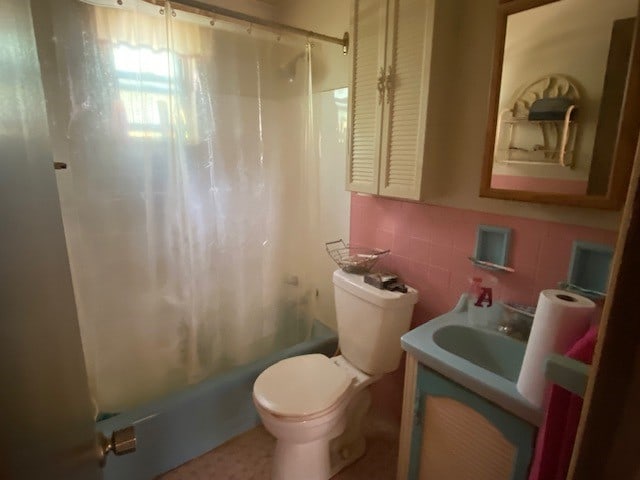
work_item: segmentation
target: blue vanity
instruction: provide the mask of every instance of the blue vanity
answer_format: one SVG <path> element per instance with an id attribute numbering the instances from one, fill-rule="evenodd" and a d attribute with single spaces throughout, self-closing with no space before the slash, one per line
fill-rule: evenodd
<path id="1" fill-rule="evenodd" d="M 401 338 L 402 348 L 407 352 L 402 423 L 398 472 L 398 479 L 420 479 L 435 480 L 446 478 L 484 480 L 525 480 L 527 476 L 537 429 L 542 419 L 542 412 L 517 393 L 516 383 L 524 355 L 526 344 L 495 331 L 470 327 L 467 320 L 466 299 L 464 295 L 454 310 L 414 329 Z"/>

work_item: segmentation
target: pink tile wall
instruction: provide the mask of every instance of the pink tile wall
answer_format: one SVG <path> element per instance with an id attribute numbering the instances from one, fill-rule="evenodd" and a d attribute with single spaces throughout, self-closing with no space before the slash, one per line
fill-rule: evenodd
<path id="1" fill-rule="evenodd" d="M 364 246 L 391 249 L 391 253 L 379 264 L 382 268 L 399 274 L 405 282 L 419 291 L 419 302 L 414 311 L 413 326 L 418 325 L 450 310 L 467 287 L 468 277 L 474 273 L 474 268 L 467 257 L 473 255 L 478 224 L 512 227 L 512 235 L 509 264 L 515 269 L 516 273 L 494 273 L 499 282 L 496 292 L 497 299 L 535 305 L 540 291 L 547 288 L 555 288 L 559 281 L 566 280 L 573 240 L 578 240 L 614 245 L 617 233 L 606 230 L 451 208 L 421 204 L 353 194 L 351 205 L 351 243 Z"/>
<path id="2" fill-rule="evenodd" d="M 516 273 L 494 273 L 499 282 L 496 292 L 497 299 L 535 305 L 540 290 L 556 287 L 559 281 L 566 280 L 573 240 L 578 240 L 614 245 L 617 233 L 611 231 L 515 217 L 421 204 L 353 194 L 351 201 L 350 241 L 354 244 L 392 250 L 379 264 L 380 268 L 398 273 L 404 281 L 419 291 L 419 301 L 414 310 L 413 327 L 423 323 L 452 309 L 460 296 L 467 288 L 469 276 L 477 272 L 467 257 L 474 253 L 477 226 L 481 224 L 510 227 L 512 234 L 509 264 L 515 269 Z M 373 406 L 377 414 L 400 420 L 404 369 L 402 368 L 372 385 Z"/>

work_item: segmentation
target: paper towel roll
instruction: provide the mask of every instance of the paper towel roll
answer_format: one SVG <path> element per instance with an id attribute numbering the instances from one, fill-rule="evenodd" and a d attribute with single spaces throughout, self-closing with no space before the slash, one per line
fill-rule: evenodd
<path id="1" fill-rule="evenodd" d="M 546 382 L 544 374 L 545 360 L 550 353 L 559 353 L 564 354 L 588 329 L 595 307 L 594 302 L 582 296 L 562 290 L 550 290 L 541 291 L 539 298 L 530 334 L 517 384 L 517 389 L 522 396 L 538 407 L 542 406 Z"/>

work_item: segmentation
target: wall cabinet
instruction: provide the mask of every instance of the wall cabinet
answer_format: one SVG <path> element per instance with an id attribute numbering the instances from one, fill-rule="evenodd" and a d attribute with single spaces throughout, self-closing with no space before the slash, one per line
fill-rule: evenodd
<path id="1" fill-rule="evenodd" d="M 527 478 L 536 428 L 472 392 L 418 363 L 414 357 L 407 353 L 403 412 L 397 480 L 437 480 L 441 479 L 506 480 L 523 480 Z"/>
<path id="2" fill-rule="evenodd" d="M 453 60 L 452 50 L 456 44 L 455 9 L 458 2 L 450 0 L 354 0 L 353 27 L 353 56 L 351 88 L 349 154 L 347 177 L 347 190 L 415 200 L 421 199 L 423 186 L 425 147 L 428 143 L 430 124 L 442 123 L 443 108 L 435 108 L 450 83 L 451 64 Z"/>

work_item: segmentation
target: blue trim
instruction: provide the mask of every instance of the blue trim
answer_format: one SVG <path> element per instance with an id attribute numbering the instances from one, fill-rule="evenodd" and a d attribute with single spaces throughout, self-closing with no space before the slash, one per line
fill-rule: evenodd
<path id="1" fill-rule="evenodd" d="M 536 431 L 535 427 L 520 419 L 506 412 L 494 404 L 419 364 L 416 383 L 414 426 L 412 430 L 411 439 L 408 480 L 413 480 L 418 478 L 420 463 L 420 454 L 423 442 L 430 440 L 422 438 L 422 423 L 429 420 L 424 418 L 424 405 L 426 396 L 440 396 L 454 399 L 472 408 L 482 415 L 498 429 L 505 437 L 511 443 L 516 447 L 516 456 L 512 473 L 511 480 L 526 480 L 531 459 L 534 438 Z"/>
<path id="2" fill-rule="evenodd" d="M 507 266 L 509 249 L 510 249 L 511 232 L 511 228 L 483 225 L 478 225 L 474 257 L 477 260 L 487 261 L 498 265 Z"/>
<path id="3" fill-rule="evenodd" d="M 558 354 L 551 354 L 546 358 L 544 371 L 546 379 L 575 394 L 583 398 L 585 394 L 590 371 L 590 365 L 574 359 Z"/>
<path id="4" fill-rule="evenodd" d="M 612 246 L 581 241 L 574 241 L 568 273 L 568 282 L 582 289 L 606 293 L 608 285 L 611 264 L 614 250 Z"/>

